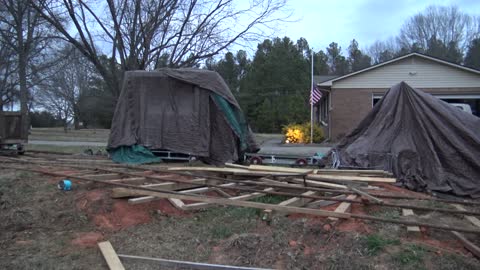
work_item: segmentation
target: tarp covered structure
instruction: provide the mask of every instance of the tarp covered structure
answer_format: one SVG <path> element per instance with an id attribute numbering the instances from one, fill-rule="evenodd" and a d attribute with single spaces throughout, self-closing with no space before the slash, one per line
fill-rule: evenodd
<path id="1" fill-rule="evenodd" d="M 218 164 L 230 161 L 236 161 L 241 153 L 246 151 L 251 152 L 259 151 L 253 136 L 238 103 L 228 87 L 218 73 L 212 71 L 197 69 L 170 69 L 166 68 L 153 71 L 134 71 L 126 72 L 123 86 L 113 118 L 108 146 L 109 152 L 115 152 L 118 148 L 125 152 L 125 146 L 140 145 L 150 150 L 159 149 L 196 156 L 209 163 Z"/>
<path id="2" fill-rule="evenodd" d="M 390 166 L 398 180 L 408 188 L 419 191 L 433 191 L 449 193 L 464 196 L 480 197 L 480 118 L 465 112 L 422 91 L 411 87 L 403 82 L 392 87 L 355 129 L 340 142 L 337 147 L 341 166 L 386 168 Z"/>

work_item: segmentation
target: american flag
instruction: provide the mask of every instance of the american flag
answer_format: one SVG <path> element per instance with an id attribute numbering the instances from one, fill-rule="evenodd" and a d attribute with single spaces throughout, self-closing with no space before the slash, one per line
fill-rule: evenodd
<path id="1" fill-rule="evenodd" d="M 310 104 L 315 104 L 321 99 L 322 95 L 321 91 L 318 88 L 315 84 L 313 84 L 311 90 L 310 100 Z"/>

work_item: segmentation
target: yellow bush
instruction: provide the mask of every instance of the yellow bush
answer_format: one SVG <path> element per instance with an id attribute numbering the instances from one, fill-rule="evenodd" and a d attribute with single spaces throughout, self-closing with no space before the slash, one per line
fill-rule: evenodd
<path id="1" fill-rule="evenodd" d="M 284 127 L 283 127 L 282 131 L 285 137 L 285 143 L 310 143 L 310 123 L 308 122 L 303 124 L 290 124 Z M 314 125 L 313 130 L 313 143 L 321 143 L 324 139 L 324 135 L 323 130 L 319 125 Z"/>

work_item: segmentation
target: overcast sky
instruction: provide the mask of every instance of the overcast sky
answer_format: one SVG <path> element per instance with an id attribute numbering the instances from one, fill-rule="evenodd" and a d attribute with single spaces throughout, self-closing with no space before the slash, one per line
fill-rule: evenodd
<path id="1" fill-rule="evenodd" d="M 290 0 L 289 5 L 298 21 L 286 24 L 276 32 L 278 37 L 288 36 L 294 41 L 304 36 L 315 51 L 326 48 L 333 40 L 341 45 L 342 50 L 346 50 L 350 42 L 354 38 L 359 42 L 360 48 L 366 48 L 376 40 L 384 40 L 392 36 L 397 35 L 403 23 L 410 17 L 424 10 L 431 5 L 457 5 L 461 11 L 474 15 L 480 15 L 480 0 L 384 0 L 340 0 L 336 1 L 328 0 Z"/>

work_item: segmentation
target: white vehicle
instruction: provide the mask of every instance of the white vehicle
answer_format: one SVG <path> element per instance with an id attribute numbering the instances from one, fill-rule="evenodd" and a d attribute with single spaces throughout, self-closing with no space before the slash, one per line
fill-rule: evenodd
<path id="1" fill-rule="evenodd" d="M 460 109 L 468 113 L 472 114 L 472 110 L 470 106 L 470 105 L 463 103 L 451 103 L 449 104 Z"/>

